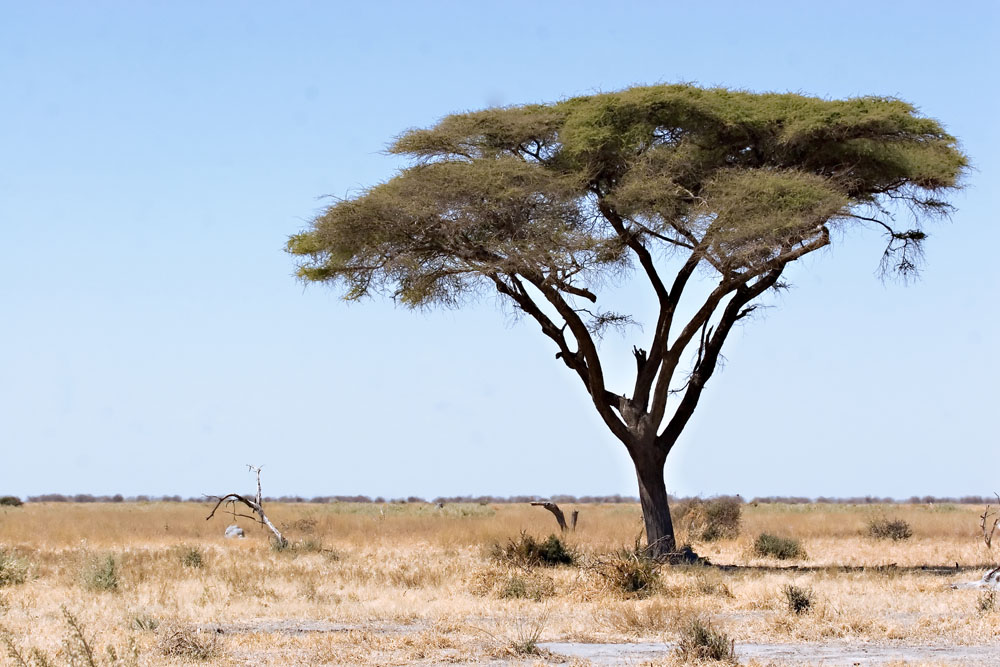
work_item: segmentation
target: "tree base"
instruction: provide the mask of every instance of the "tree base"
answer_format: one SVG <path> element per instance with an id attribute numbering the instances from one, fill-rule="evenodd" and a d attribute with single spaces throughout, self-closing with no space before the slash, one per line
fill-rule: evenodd
<path id="1" fill-rule="evenodd" d="M 663 554 L 657 557 L 656 560 L 664 564 L 673 565 L 695 565 L 708 566 L 712 563 L 706 558 L 698 555 L 689 545 L 685 545 L 677 551 Z"/>

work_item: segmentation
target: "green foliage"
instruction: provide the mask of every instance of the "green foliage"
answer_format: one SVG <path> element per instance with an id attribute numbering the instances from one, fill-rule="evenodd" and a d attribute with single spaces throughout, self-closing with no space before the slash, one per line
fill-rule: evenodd
<path id="1" fill-rule="evenodd" d="M 13 507 L 20 507 L 24 504 L 18 497 L 9 495 L 7 496 L 0 496 L 0 506 Z"/>
<path id="2" fill-rule="evenodd" d="M 807 612 L 811 608 L 813 593 L 811 589 L 807 589 L 792 585 L 785 585 L 782 590 L 785 597 L 789 611 L 797 614 L 801 614 Z"/>
<path id="3" fill-rule="evenodd" d="M 118 590 L 119 582 L 116 560 L 111 553 L 98 556 L 93 556 L 85 562 L 81 571 L 81 579 L 85 588 L 94 591 L 105 591 L 112 592 Z"/>
<path id="4" fill-rule="evenodd" d="M 540 542 L 523 530 L 517 540 L 510 539 L 507 545 L 494 545 L 491 555 L 495 561 L 523 567 L 569 565 L 574 564 L 575 556 L 557 536 L 551 535 L 545 540 Z"/>
<path id="5" fill-rule="evenodd" d="M 675 503 L 671 508 L 673 523 L 683 529 L 691 540 L 712 541 L 720 539 L 729 539 L 737 537 L 740 533 L 742 516 L 742 503 L 738 497 L 719 497 L 706 500 L 696 498 Z"/>
<path id="6" fill-rule="evenodd" d="M 874 539 L 890 539 L 894 541 L 899 541 L 909 539 L 912 535 L 912 530 L 908 522 L 902 519 L 891 519 L 883 516 L 881 517 L 874 517 L 870 519 L 867 525 L 867 532 L 868 536 Z"/>
<path id="7" fill-rule="evenodd" d="M 389 181 L 334 204 L 314 220 L 309 230 L 291 237 L 287 250 L 300 258 L 299 275 L 305 280 L 343 283 L 347 300 L 387 292 L 408 305 L 456 304 L 463 295 L 494 286 L 494 274 L 518 274 L 533 282 L 565 276 L 593 285 L 626 266 L 625 237 L 614 226 L 615 215 L 623 217 L 636 239 L 671 250 L 704 242 L 706 264 L 724 274 L 759 267 L 791 245 L 816 238 L 829 222 L 846 221 L 861 208 L 870 216 L 895 201 L 931 216 L 949 212 L 940 195 L 956 187 L 968 160 L 937 121 L 919 116 L 913 106 L 897 99 L 876 97 L 830 100 L 793 94 L 753 93 L 687 85 L 659 85 L 569 99 L 561 102 L 491 109 L 448 116 L 435 127 L 404 132 L 389 149 L 415 162 Z M 899 269 L 910 270 L 923 232 L 889 230 L 888 260 Z"/>
<path id="8" fill-rule="evenodd" d="M 679 657 L 685 662 L 714 661 L 736 663 L 735 642 L 724 632 L 699 618 L 692 618 L 682 627 L 677 652 Z"/>
<path id="9" fill-rule="evenodd" d="M 777 536 L 761 532 L 753 544 L 752 551 L 756 556 L 767 558 L 775 558 L 781 560 L 806 558 L 806 553 L 800 542 L 796 539 Z"/>
<path id="10" fill-rule="evenodd" d="M 29 567 L 28 561 L 13 554 L 8 552 L 4 549 L 0 548 L 0 587 L 24 583 L 26 580 Z"/>

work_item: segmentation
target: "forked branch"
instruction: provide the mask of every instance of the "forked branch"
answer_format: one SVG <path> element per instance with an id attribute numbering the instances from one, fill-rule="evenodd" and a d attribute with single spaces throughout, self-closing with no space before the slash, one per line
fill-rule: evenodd
<path id="1" fill-rule="evenodd" d="M 1000 521 L 1000 512 L 996 511 L 991 511 L 991 506 L 988 504 L 980 517 L 981 521 L 980 523 L 985 544 L 988 549 L 992 549 L 992 539 Z M 996 494 L 999 504 L 1000 502 L 1000 494 Z M 993 518 L 992 524 L 989 523 L 990 518 Z"/>
<path id="2" fill-rule="evenodd" d="M 247 465 L 249 470 L 256 473 L 257 485 L 257 494 L 255 499 L 251 499 L 236 493 L 231 493 L 221 496 L 205 496 L 218 500 L 206 520 L 211 520 L 219 507 L 225 503 L 229 508 L 234 517 L 239 516 L 252 519 L 271 530 L 277 542 L 281 546 L 288 545 L 287 541 L 279 530 L 267 517 L 262 506 L 262 494 L 260 478 L 260 473 L 262 466 Z M 236 506 L 239 502 L 250 509 L 257 516 L 236 513 Z"/>

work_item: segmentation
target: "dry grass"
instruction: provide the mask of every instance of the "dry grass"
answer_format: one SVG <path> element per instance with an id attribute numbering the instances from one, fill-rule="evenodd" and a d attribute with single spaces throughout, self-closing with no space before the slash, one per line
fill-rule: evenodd
<path id="1" fill-rule="evenodd" d="M 985 568 L 991 559 L 977 535 L 979 507 L 914 505 L 891 507 L 892 515 L 908 522 L 914 534 L 909 540 L 878 541 L 865 537 L 865 527 L 881 508 L 832 505 L 764 505 L 744 507 L 740 537 L 694 544 L 711 562 L 740 568 L 661 567 L 655 591 L 641 599 L 614 591 L 593 564 L 632 544 L 641 524 L 637 506 L 581 506 L 583 529 L 566 540 L 579 558 L 578 565 L 536 568 L 494 562 L 489 553 L 524 531 L 542 540 L 553 531 L 551 515 L 526 506 L 336 505 L 269 505 L 269 513 L 301 548 L 272 551 L 266 533 L 247 523 L 247 540 L 228 541 L 221 537 L 227 519 L 205 522 L 206 508 L 190 504 L 145 504 L 28 504 L 0 520 L 0 550 L 11 573 L 0 589 L 0 664 L 19 664 L 7 656 L 12 647 L 30 664 L 32 654 L 47 656 L 53 665 L 68 664 L 71 648 L 86 657 L 79 639 L 85 640 L 95 664 L 429 664 L 459 661 L 549 663 L 537 644 L 546 641 L 678 641 L 690 618 L 704 618 L 735 641 L 790 643 L 827 641 L 980 644 L 1000 641 L 1000 610 L 978 590 L 950 590 L 949 583 L 978 578 L 981 572 L 953 568 Z M 754 536 L 769 532 L 801 539 L 809 560 L 779 562 L 751 555 Z M 109 556 L 114 564 L 115 586 L 89 586 L 84 574 L 94 562 L 107 568 Z M 808 613 L 793 614 L 785 592 L 791 586 L 810 592 Z"/>

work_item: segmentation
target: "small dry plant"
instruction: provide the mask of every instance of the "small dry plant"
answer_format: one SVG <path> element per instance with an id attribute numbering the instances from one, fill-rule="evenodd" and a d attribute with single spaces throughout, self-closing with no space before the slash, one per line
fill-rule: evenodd
<path id="1" fill-rule="evenodd" d="M 808 612 L 812 606 L 813 593 L 811 589 L 803 588 L 790 584 L 783 587 L 782 591 L 785 597 L 789 611 L 797 615 Z"/>
<path id="2" fill-rule="evenodd" d="M 492 550 L 491 556 L 496 562 L 524 568 L 543 566 L 572 565 L 576 559 L 575 554 L 566 546 L 562 540 L 553 534 L 543 541 L 538 541 L 533 537 L 522 530 L 517 540 L 510 539 L 506 545 L 495 545 Z"/>
<path id="3" fill-rule="evenodd" d="M 681 634 L 677 650 L 678 657 L 685 662 L 713 661 L 737 664 L 735 641 L 724 632 L 698 617 L 689 619 L 681 629 Z"/>
<path id="4" fill-rule="evenodd" d="M 614 592 L 631 597 L 644 598 L 656 592 L 661 587 L 660 570 L 662 564 L 651 557 L 645 547 L 641 546 L 641 535 L 632 547 L 625 547 L 615 552 L 595 559 L 591 567 Z"/>
<path id="5" fill-rule="evenodd" d="M 977 600 L 977 611 L 981 614 L 987 614 L 997 610 L 997 592 L 994 590 L 989 590 L 981 593 Z"/>
<path id="6" fill-rule="evenodd" d="M 219 649 L 217 636 L 197 632 L 191 629 L 169 630 L 160 641 L 159 648 L 164 655 L 190 660 L 205 661 L 215 656 Z"/>
<path id="7" fill-rule="evenodd" d="M 690 540 L 703 541 L 711 541 L 738 537 L 741 529 L 742 517 L 742 501 L 737 497 L 719 497 L 706 500 L 697 498 L 679 502 L 671 513 L 675 523 Z"/>
<path id="8" fill-rule="evenodd" d="M 552 578 L 540 573 L 518 568 L 493 566 L 482 570 L 475 576 L 471 589 L 473 593 L 484 597 L 489 596 L 501 599 L 528 599 L 536 602 L 555 595 L 555 584 Z"/>

